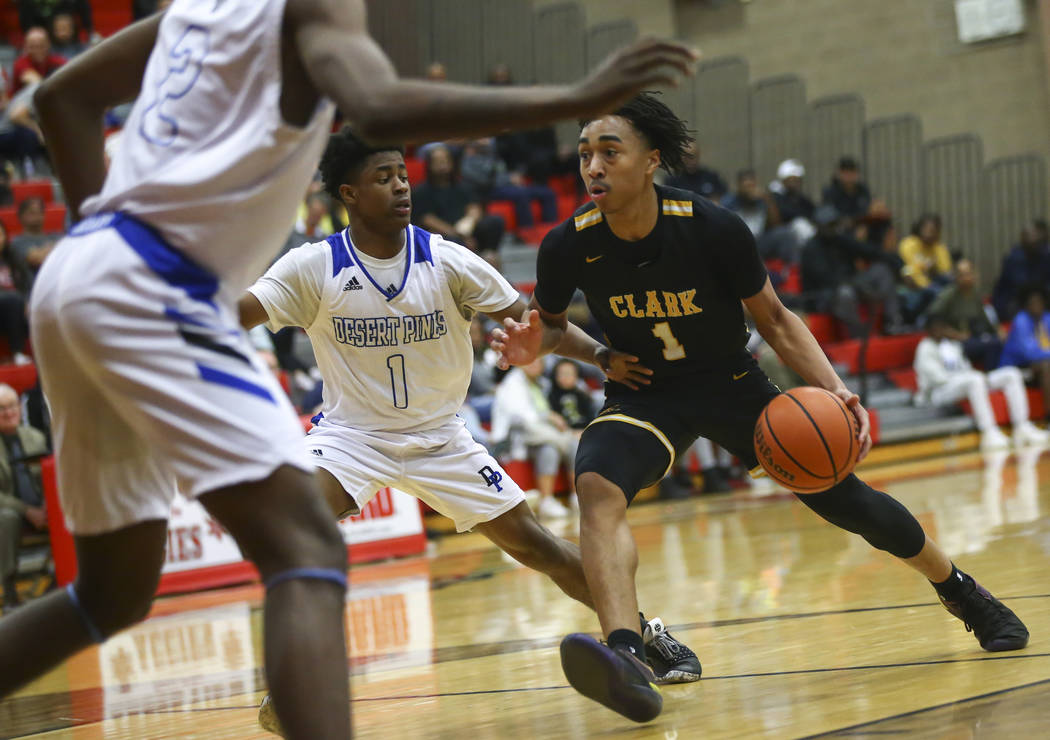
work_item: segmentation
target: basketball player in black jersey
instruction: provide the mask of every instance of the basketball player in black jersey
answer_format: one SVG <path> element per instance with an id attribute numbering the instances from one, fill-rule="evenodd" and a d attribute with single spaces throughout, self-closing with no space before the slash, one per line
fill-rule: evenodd
<path id="1" fill-rule="evenodd" d="M 657 167 L 677 171 L 690 136 L 686 125 L 653 95 L 641 94 L 610 115 L 585 121 L 579 139 L 580 171 L 592 200 L 547 235 L 539 250 L 535 293 L 523 324 L 509 320 L 493 341 L 503 364 L 523 364 L 555 347 L 566 326 L 566 310 L 576 289 L 581 290 L 611 345 L 639 359 L 626 384 L 606 383 L 606 406 L 582 436 L 576 462 L 583 564 L 607 645 L 579 633 L 566 637 L 561 646 L 563 668 L 571 684 L 583 694 L 636 721 L 648 721 L 659 714 L 663 702 L 645 662 L 634 581 L 638 554 L 626 518 L 626 508 L 639 490 L 661 479 L 674 461 L 699 436 L 707 437 L 758 469 L 751 436 L 760 412 L 778 392 L 746 350 L 745 305 L 764 339 L 808 383 L 836 393 L 857 416 L 862 458 L 871 447 L 868 413 L 839 378 L 804 323 L 782 305 L 770 284 L 751 232 L 735 214 L 689 192 L 653 185 Z M 826 492 L 800 496 L 800 500 L 823 518 L 899 558 L 929 579 L 947 609 L 972 629 L 984 650 L 1019 650 L 1028 643 L 1028 631 L 1016 615 L 955 566 L 902 504 L 851 476 Z"/>

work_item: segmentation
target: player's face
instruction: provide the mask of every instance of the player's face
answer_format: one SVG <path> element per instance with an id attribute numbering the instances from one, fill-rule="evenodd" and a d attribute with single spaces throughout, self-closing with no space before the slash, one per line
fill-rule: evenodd
<path id="1" fill-rule="evenodd" d="M 651 148 L 628 121 L 618 116 L 608 115 L 591 121 L 581 131 L 578 148 L 581 176 L 589 194 L 600 210 L 606 213 L 615 213 L 644 195 L 652 186 L 652 177 L 660 162 L 659 151 Z"/>
<path id="2" fill-rule="evenodd" d="M 388 227 L 395 230 L 403 228 L 411 221 L 411 195 L 406 168 L 402 154 L 393 150 L 374 154 L 370 156 L 355 183 L 350 189 L 353 194 L 349 204 L 359 217 L 378 230 Z"/>

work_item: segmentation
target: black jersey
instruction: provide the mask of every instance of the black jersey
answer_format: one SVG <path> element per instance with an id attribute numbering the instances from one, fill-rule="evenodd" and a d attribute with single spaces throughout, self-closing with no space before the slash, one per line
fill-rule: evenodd
<path id="1" fill-rule="evenodd" d="M 732 367 L 745 355 L 748 338 L 741 301 L 761 291 L 768 276 L 751 231 L 736 214 L 688 191 L 656 186 L 659 203 L 658 220 L 653 230 L 642 239 L 631 243 L 616 237 L 593 202 L 581 207 L 572 218 L 557 226 L 544 239 L 539 249 L 535 298 L 545 312 L 565 312 L 577 287 L 581 290 L 612 348 L 638 356 L 641 363 L 654 371 L 651 388 L 657 389 L 684 377 Z"/>

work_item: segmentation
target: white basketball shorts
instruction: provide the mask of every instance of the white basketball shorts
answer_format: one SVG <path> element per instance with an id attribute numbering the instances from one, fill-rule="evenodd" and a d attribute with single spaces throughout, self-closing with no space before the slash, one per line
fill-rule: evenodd
<path id="1" fill-rule="evenodd" d="M 146 520 L 167 519 L 175 488 L 190 497 L 235 484 L 261 480 L 285 463 L 313 472 L 312 461 L 303 453 L 302 428 L 291 405 L 272 373 L 260 362 L 236 320 L 236 309 L 219 295 L 219 280 L 168 245 L 148 226 L 122 214 L 106 214 L 83 220 L 51 253 L 35 281 L 31 302 L 32 339 L 44 391 L 51 407 L 60 500 L 69 530 L 78 535 L 101 534 Z"/>
<path id="2" fill-rule="evenodd" d="M 483 446 L 473 439 L 459 418 L 431 432 L 401 434 L 359 431 L 322 420 L 305 437 L 305 445 L 313 462 L 333 475 L 362 509 L 380 488 L 393 487 L 415 496 L 435 510 L 453 520 L 459 532 L 468 531 L 478 524 L 493 520 L 525 500 L 520 488 Z"/>

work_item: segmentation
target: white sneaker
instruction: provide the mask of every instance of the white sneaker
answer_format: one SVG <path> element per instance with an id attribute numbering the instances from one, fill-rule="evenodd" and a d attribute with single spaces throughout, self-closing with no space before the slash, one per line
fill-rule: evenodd
<path id="1" fill-rule="evenodd" d="M 524 491 L 525 500 L 529 507 L 534 513 L 538 513 L 538 507 L 541 498 L 541 494 L 539 490 L 534 488 Z"/>
<path id="2" fill-rule="evenodd" d="M 1043 445 L 1050 442 L 1050 433 L 1040 429 L 1030 422 L 1025 422 L 1015 426 L 1013 438 L 1015 443 L 1019 446 L 1026 445 Z"/>
<path id="3" fill-rule="evenodd" d="M 571 511 L 553 497 L 545 497 L 540 500 L 537 512 L 538 516 L 545 518 L 565 518 L 571 516 Z"/>
<path id="4" fill-rule="evenodd" d="M 1006 435 L 997 427 L 995 427 L 981 434 L 980 449 L 984 451 L 1007 448 L 1010 446 L 1010 438 Z"/>

